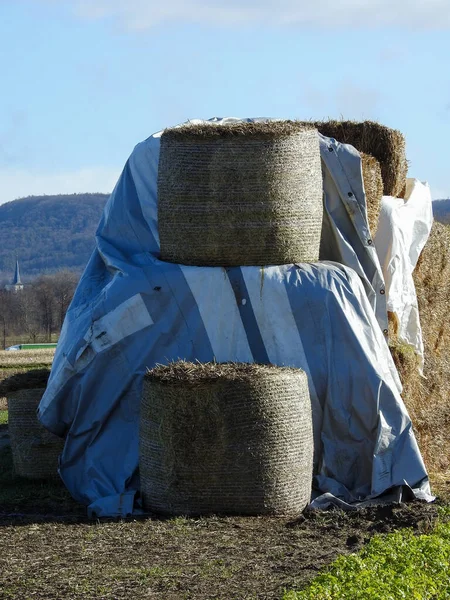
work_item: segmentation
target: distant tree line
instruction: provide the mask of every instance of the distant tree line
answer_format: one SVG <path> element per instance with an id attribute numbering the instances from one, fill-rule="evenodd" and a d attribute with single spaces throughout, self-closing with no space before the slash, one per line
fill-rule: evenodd
<path id="1" fill-rule="evenodd" d="M 0 346 L 5 347 L 12 338 L 23 343 L 51 342 L 53 334 L 59 334 L 67 311 L 79 279 L 79 274 L 68 270 L 61 270 L 53 274 L 40 276 L 31 283 L 26 285 L 23 290 L 15 292 L 9 292 L 4 289 L 0 290 Z"/>

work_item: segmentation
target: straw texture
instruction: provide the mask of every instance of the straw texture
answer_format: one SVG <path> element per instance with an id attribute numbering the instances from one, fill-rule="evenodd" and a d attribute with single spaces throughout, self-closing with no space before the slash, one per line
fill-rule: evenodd
<path id="1" fill-rule="evenodd" d="M 211 364 L 200 365 L 182 363 L 177 366 L 175 376 L 172 365 L 152 372 L 145 377 L 141 410 L 140 455 L 141 489 L 145 508 L 154 512 L 169 514 L 265 514 L 295 516 L 303 510 L 310 499 L 312 476 L 313 446 L 311 409 L 306 374 L 300 370 L 257 365 Z"/>
<path id="2" fill-rule="evenodd" d="M 229 266 L 285 264 L 318 260 L 322 218 L 322 178 L 318 136 L 315 129 L 295 122 L 282 121 L 265 123 L 242 123 L 231 125 L 192 125 L 167 130 L 162 134 L 158 178 L 158 215 L 161 256 L 162 260 L 184 264 L 203 266 Z"/>
<path id="3" fill-rule="evenodd" d="M 375 122 L 367 121 L 363 122 L 341 121 L 329 121 L 311 123 L 323 135 L 333 138 L 340 142 L 352 145 L 359 151 L 373 156 L 380 164 L 384 188 L 384 195 L 402 197 L 405 189 L 408 166 L 405 153 L 405 138 L 398 130 L 391 129 Z"/>
<path id="4" fill-rule="evenodd" d="M 430 237 L 419 259 L 418 264 L 413 274 L 418 300 L 425 350 L 424 379 L 418 372 L 418 359 L 411 348 L 398 343 L 396 336 L 398 329 L 395 322 L 391 322 L 392 352 L 404 387 L 402 395 L 409 412 L 418 437 L 418 442 L 427 467 L 431 473 L 450 472 L 450 323 L 448 316 L 450 307 L 450 227 L 436 222 L 432 226 Z"/>
<path id="5" fill-rule="evenodd" d="M 35 389 L 26 389 L 8 393 L 8 429 L 10 437 L 14 468 L 19 476 L 29 479 L 52 479 L 57 477 L 58 458 L 63 449 L 64 441 L 46 430 L 38 421 L 36 410 L 46 388 L 37 388 Z"/>
<path id="6" fill-rule="evenodd" d="M 373 157 L 365 153 L 361 153 L 362 170 L 366 199 L 367 212 L 369 227 L 372 237 L 374 237 L 377 230 L 379 216 L 381 208 L 381 204 L 383 193 L 383 183 L 380 165 L 378 161 Z"/>

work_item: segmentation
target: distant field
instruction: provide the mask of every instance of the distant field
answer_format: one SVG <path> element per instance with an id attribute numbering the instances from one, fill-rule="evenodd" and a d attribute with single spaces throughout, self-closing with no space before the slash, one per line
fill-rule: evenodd
<path id="1" fill-rule="evenodd" d="M 55 349 L 40 349 L 38 350 L 3 351 L 0 351 L 0 369 L 18 366 L 29 365 L 31 366 L 37 364 L 51 364 L 55 353 Z"/>

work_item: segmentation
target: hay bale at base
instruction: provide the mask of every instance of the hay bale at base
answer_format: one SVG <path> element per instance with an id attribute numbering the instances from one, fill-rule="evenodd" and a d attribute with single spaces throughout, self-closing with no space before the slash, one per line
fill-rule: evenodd
<path id="1" fill-rule="evenodd" d="M 45 389 L 49 373 L 48 369 L 27 373 L 22 373 L 10 378 L 7 391 L 8 413 L 8 428 L 15 472 L 22 477 L 34 480 L 57 478 L 58 458 L 64 447 L 64 440 L 47 431 L 39 422 L 37 416 L 37 409 Z"/>
<path id="2" fill-rule="evenodd" d="M 418 370 L 419 361 L 410 348 L 394 343 L 393 353 L 404 388 L 402 395 L 409 412 L 418 437 L 418 442 L 427 467 L 431 473 L 450 472 L 450 321 L 449 317 L 450 305 L 450 227 L 434 222 L 430 237 L 420 257 L 413 275 L 417 294 L 425 351 L 424 378 L 419 375 Z"/>
<path id="3" fill-rule="evenodd" d="M 383 194 L 383 183 L 380 164 L 375 158 L 365 153 L 361 153 L 361 159 L 363 179 L 366 196 L 366 203 L 369 228 L 373 238 L 377 230 L 378 222 Z"/>
<path id="4" fill-rule="evenodd" d="M 161 260 L 191 265 L 208 266 L 276 265 L 318 261 L 323 210 L 321 161 L 317 131 L 310 126 L 288 121 L 281 122 L 189 125 L 167 130 L 162 134 L 158 176 L 158 217 Z"/>
<path id="5" fill-rule="evenodd" d="M 145 508 L 150 511 L 168 514 L 264 514 L 296 516 L 304 509 L 310 498 L 312 480 L 313 442 L 311 408 L 306 374 L 300 370 L 270 366 L 233 364 L 194 364 L 182 362 L 152 370 L 145 378 L 141 408 L 140 457 L 141 491 Z"/>
<path id="6" fill-rule="evenodd" d="M 378 123 L 369 121 L 361 122 L 329 120 L 329 121 L 312 123 L 324 136 L 333 138 L 340 142 L 352 145 L 359 151 L 373 156 L 380 164 L 384 188 L 384 195 L 403 197 L 406 181 L 408 166 L 405 151 L 405 137 L 397 130 L 391 129 Z"/>

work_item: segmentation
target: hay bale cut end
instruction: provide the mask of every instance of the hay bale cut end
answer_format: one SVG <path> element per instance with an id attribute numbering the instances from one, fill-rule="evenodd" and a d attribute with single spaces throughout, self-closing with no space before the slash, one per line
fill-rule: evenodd
<path id="1" fill-rule="evenodd" d="M 8 428 L 10 436 L 14 470 L 19 476 L 33 480 L 44 480 L 57 478 L 58 460 L 64 446 L 64 440 L 47 431 L 39 422 L 37 416 L 37 408 L 46 388 L 30 388 L 28 389 L 19 389 L 15 391 L 8 391 L 7 395 L 8 409 Z"/>
<path id="2" fill-rule="evenodd" d="M 371 121 L 359 122 L 329 120 L 331 121 L 317 122 L 313 123 L 320 133 L 327 137 L 333 138 L 340 142 L 352 145 L 359 151 L 373 156 L 380 164 L 385 196 L 401 197 L 405 190 L 408 167 L 405 151 L 406 144 L 405 139 L 401 132 Z"/>
<path id="3" fill-rule="evenodd" d="M 322 177 L 318 135 L 314 128 L 295 122 L 280 122 L 190 125 L 167 130 L 162 134 L 158 176 L 158 213 L 161 259 L 166 261 L 197 266 L 259 266 L 318 261 L 323 208 L 322 203 Z"/>
<path id="4" fill-rule="evenodd" d="M 312 479 L 313 443 L 311 408 L 306 374 L 302 370 L 258 365 L 226 364 L 195 364 L 182 362 L 152 370 L 145 378 L 141 408 L 140 455 L 141 489 L 145 509 L 158 513 L 199 515 L 204 514 L 263 514 L 297 516 L 310 500 Z"/>
<path id="5" fill-rule="evenodd" d="M 363 179 L 366 196 L 366 205 L 369 228 L 373 238 L 377 230 L 378 222 L 383 194 L 383 183 L 380 164 L 375 158 L 365 153 L 361 153 L 361 160 Z"/>

